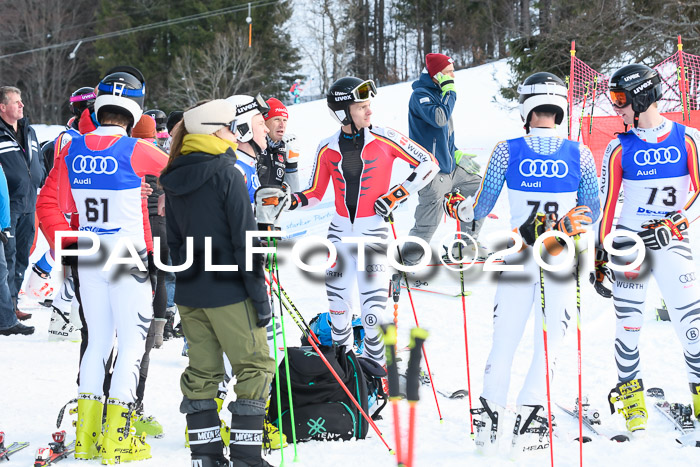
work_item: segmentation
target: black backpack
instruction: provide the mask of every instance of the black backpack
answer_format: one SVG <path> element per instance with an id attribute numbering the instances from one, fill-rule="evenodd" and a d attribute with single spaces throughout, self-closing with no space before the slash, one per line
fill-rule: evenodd
<path id="1" fill-rule="evenodd" d="M 290 384 L 287 380 L 283 361 L 279 367 L 281 403 L 277 400 L 275 380 L 272 386 L 272 393 L 268 415 L 271 423 L 277 427 L 278 413 L 278 403 L 282 411 L 282 429 L 288 439 L 292 440 L 291 419 L 289 408 L 288 387 L 292 389 L 297 442 L 316 440 L 336 440 L 363 439 L 367 436 L 368 424 L 324 363 L 312 347 L 288 347 Z M 358 401 L 366 414 L 368 409 L 368 386 L 362 366 L 353 352 L 347 353 L 344 347 L 338 346 L 331 347 L 319 346 L 320 350 L 353 396 Z"/>

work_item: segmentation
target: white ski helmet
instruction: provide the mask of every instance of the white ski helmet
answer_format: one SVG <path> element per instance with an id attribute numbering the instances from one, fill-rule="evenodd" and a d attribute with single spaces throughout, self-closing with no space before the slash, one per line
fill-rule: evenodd
<path id="1" fill-rule="evenodd" d="M 98 85 L 94 107 L 98 121 L 100 121 L 101 113 L 106 111 L 126 115 L 131 121 L 130 129 L 140 120 L 142 114 L 146 91 L 145 80 L 141 72 L 136 68 L 129 66 L 119 66 L 110 69 Z"/>
<path id="2" fill-rule="evenodd" d="M 252 118 L 258 114 L 264 115 L 270 110 L 268 105 L 260 94 L 255 97 L 244 95 L 236 95 L 228 97 L 226 100 L 236 106 L 236 131 L 238 141 L 243 143 L 251 141 L 253 137 L 252 123 Z"/>
<path id="3" fill-rule="evenodd" d="M 551 112 L 556 115 L 555 122 L 557 125 L 562 123 L 567 112 L 567 90 L 562 80 L 552 73 L 542 72 L 538 72 L 528 77 L 518 86 L 519 100 L 519 108 L 521 117 L 528 129 L 532 111 L 536 110 L 546 112 Z"/>

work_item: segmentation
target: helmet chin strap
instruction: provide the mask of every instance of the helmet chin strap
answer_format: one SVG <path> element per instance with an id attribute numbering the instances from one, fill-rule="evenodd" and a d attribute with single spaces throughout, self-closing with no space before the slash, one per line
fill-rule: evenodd
<path id="1" fill-rule="evenodd" d="M 639 120 L 640 113 L 635 111 L 634 116 L 634 127 L 635 129 L 638 128 Z"/>

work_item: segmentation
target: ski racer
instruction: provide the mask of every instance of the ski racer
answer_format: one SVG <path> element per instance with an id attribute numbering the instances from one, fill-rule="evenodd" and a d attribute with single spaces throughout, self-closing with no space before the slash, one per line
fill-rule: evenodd
<path id="1" fill-rule="evenodd" d="M 695 417 L 700 417 L 700 336 L 696 322 L 700 292 L 688 229 L 690 223 L 700 217 L 700 179 L 698 153 L 700 134 L 697 130 L 668 120 L 659 113 L 657 101 L 662 98 L 662 83 L 657 71 L 639 63 L 619 68 L 610 79 L 609 88 L 614 110 L 630 129 L 610 142 L 605 151 L 601 174 L 601 192 L 604 205 L 597 239 L 596 290 L 604 296 L 610 297 L 610 290 L 602 286 L 608 276 L 612 282 L 612 294 L 616 317 L 615 356 L 619 381 L 610 394 L 610 404 L 621 401 L 627 429 L 632 432 L 646 429 L 648 415 L 644 398 L 644 390 L 638 345 L 650 276 L 654 277 L 665 301 L 671 321 L 682 346 Z M 626 255 L 608 257 L 603 247 L 604 239 L 613 231 L 635 233 L 644 243 L 645 258 L 638 268 L 624 272 L 610 271 L 607 264 L 630 265 L 641 251 L 633 249 Z M 632 237 L 616 237 L 612 244 L 614 248 L 628 249 L 635 244 Z M 620 189 L 624 190 L 622 210 L 616 224 L 614 218 Z"/>
<path id="2" fill-rule="evenodd" d="M 61 143 L 59 157 L 40 195 L 40 219 L 45 236 L 52 241 L 57 231 L 71 230 L 63 214 L 78 212 L 70 220 L 79 230 L 93 232 L 98 236 L 100 253 L 78 258 L 75 278 L 81 285 L 80 292 L 89 338 L 80 366 L 80 373 L 75 457 L 83 460 L 101 457 L 103 465 L 150 458 L 150 447 L 141 436 L 136 436 L 131 418 L 133 412 L 140 360 L 143 354 L 147 329 L 152 317 L 151 294 L 146 257 L 150 238 L 141 198 L 141 177 L 147 174 L 158 174 L 167 162 L 167 156 L 154 145 L 126 136 L 141 116 L 145 92 L 145 81 L 141 73 L 133 67 L 115 67 L 98 84 L 95 110 L 100 126 L 93 132 Z M 139 257 L 140 264 L 129 271 L 111 269 L 103 271 L 104 262 L 112 252 L 123 257 L 123 242 L 132 244 Z M 115 334 L 118 335 L 119 350 L 109 388 L 109 399 L 103 404 L 104 365 L 113 349 Z M 68 237 L 63 239 L 63 247 L 74 245 L 79 250 L 90 247 L 92 242 Z M 104 435 L 98 452 L 97 440 L 100 433 Z M 103 429 L 103 408 L 106 404 L 105 424 Z"/>
<path id="3" fill-rule="evenodd" d="M 356 299 L 354 288 L 358 288 L 362 321 L 365 332 L 363 356 L 384 366 L 385 352 L 378 326 L 388 321 L 385 312 L 389 281 L 387 258 L 387 242 L 390 236 L 386 218 L 412 194 L 428 184 L 438 171 L 436 160 L 428 151 L 395 130 L 371 126 L 371 100 L 377 92 L 374 82 L 353 77 L 344 77 L 334 82 L 327 92 L 327 103 L 331 114 L 341 127 L 338 131 L 320 143 L 317 151 L 315 165 L 309 188 L 291 195 L 289 209 L 308 208 L 320 203 L 332 178 L 336 211 L 328 229 L 327 237 L 337 250 L 337 261 L 327 269 L 325 279 L 331 317 L 333 341 L 353 351 L 352 313 Z M 415 169 L 401 184 L 390 187 L 393 163 L 398 159 L 410 164 Z M 364 271 L 358 271 L 358 259 L 363 253 L 358 251 L 358 243 L 342 241 L 358 237 L 367 239 L 363 246 L 365 260 Z"/>
<path id="4" fill-rule="evenodd" d="M 567 90 L 562 81 L 553 74 L 541 72 L 530 76 L 518 87 L 520 115 L 525 123 L 526 136 L 498 143 L 491 154 L 485 175 L 474 202 L 458 193 L 446 195 L 444 205 L 446 213 L 463 221 L 484 219 L 493 209 L 505 183 L 508 191 L 512 228 L 521 234 L 526 244 L 532 245 L 537 234 L 543 230 L 541 212 L 564 235 L 574 236 L 584 232 L 583 225 L 597 219 L 600 210 L 596 169 L 592 154 L 586 146 L 557 136 L 556 126 L 563 121 L 567 107 Z M 576 310 L 577 282 L 572 265 L 557 273 L 545 271 L 542 279 L 531 248 L 525 247 L 518 252 L 506 256 L 503 263 L 523 265 L 522 272 L 506 271 L 500 273 L 495 299 L 493 341 L 484 372 L 484 386 L 480 399 L 481 407 L 472 411 L 480 417 L 475 421 L 477 450 L 488 455 L 496 454 L 504 425 L 497 420 L 503 416 L 506 405 L 513 359 L 531 312 L 535 308 L 534 354 L 526 379 L 517 399 L 517 413 L 512 442 L 512 457 L 526 450 L 546 449 L 545 440 L 549 438 L 531 430 L 547 433 L 545 364 L 542 315 L 546 315 L 548 345 L 551 370 L 570 317 Z M 561 247 L 556 240 L 554 247 L 546 247 L 551 257 L 550 265 L 556 263 Z"/>

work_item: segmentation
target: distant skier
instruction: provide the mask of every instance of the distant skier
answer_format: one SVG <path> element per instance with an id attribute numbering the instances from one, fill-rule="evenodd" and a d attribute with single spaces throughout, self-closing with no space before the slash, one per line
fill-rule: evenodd
<path id="1" fill-rule="evenodd" d="M 661 79 L 656 71 L 644 65 L 634 64 L 622 67 L 613 74 L 609 84 L 610 94 L 615 111 L 631 129 L 610 142 L 606 149 L 601 172 L 601 190 L 604 207 L 597 240 L 601 249 L 605 238 L 613 229 L 615 210 L 620 189 L 624 191 L 622 208 L 615 229 L 637 234 L 645 242 L 646 258 L 637 270 L 611 273 L 605 264 L 610 260 L 617 265 L 629 265 L 637 256 L 636 250 L 628 255 L 608 257 L 602 249 L 597 251 L 597 290 L 608 297 L 610 291 L 601 288 L 607 273 L 612 279 L 612 293 L 616 315 L 615 356 L 619 382 L 610 394 L 610 402 L 622 401 L 627 429 L 632 432 L 646 429 L 648 414 L 645 403 L 638 345 L 650 276 L 654 277 L 661 292 L 682 347 L 692 397 L 694 416 L 700 418 L 700 336 L 697 323 L 700 292 L 688 229 L 690 223 L 700 217 L 700 179 L 698 153 L 700 134 L 697 130 L 668 120 L 660 115 L 656 102 L 662 97 Z M 633 245 L 632 240 L 620 237 L 613 241 L 613 247 L 626 249 Z"/>
<path id="2" fill-rule="evenodd" d="M 507 187 L 511 214 L 511 228 L 519 232 L 527 245 L 533 245 L 536 236 L 547 228 L 542 222 L 552 221 L 552 227 L 569 236 L 582 234 L 583 225 L 597 219 L 600 210 L 596 169 L 591 151 L 581 144 L 559 137 L 555 128 L 563 121 L 567 107 L 567 89 L 559 78 L 549 73 L 534 73 L 518 87 L 521 117 L 525 123 L 526 136 L 498 143 L 492 153 L 475 203 L 458 193 L 447 195 L 444 204 L 446 212 L 464 222 L 485 218 L 493 209 L 505 183 Z M 520 251 L 505 257 L 504 263 L 523 265 L 523 272 L 505 271 L 499 274 L 494 307 L 493 342 L 484 373 L 484 387 L 480 399 L 481 407 L 473 411 L 480 418 L 475 421 L 477 450 L 486 454 L 493 454 L 497 451 L 503 428 L 502 418 L 506 407 L 513 359 L 531 312 L 535 310 L 534 354 L 525 382 L 517 399 L 517 414 L 512 443 L 512 456 L 528 450 L 548 448 L 545 365 L 541 306 L 545 307 L 547 328 L 550 372 L 553 372 L 555 358 L 570 317 L 576 313 L 576 283 L 573 264 L 558 273 L 545 272 L 541 285 L 539 266 L 535 263 L 532 248 L 525 247 Z M 555 240 L 552 246 L 545 244 L 550 255 L 550 264 L 557 264 L 561 245 Z M 546 435 L 533 434 L 533 428 Z"/>
<path id="3" fill-rule="evenodd" d="M 301 101 L 301 93 L 303 90 L 301 79 L 296 79 L 292 85 L 289 90 L 291 96 L 294 104 L 299 104 Z"/>

